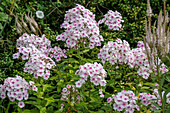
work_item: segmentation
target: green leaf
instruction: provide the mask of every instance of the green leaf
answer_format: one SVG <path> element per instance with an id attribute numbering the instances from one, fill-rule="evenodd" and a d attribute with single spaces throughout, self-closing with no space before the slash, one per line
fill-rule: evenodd
<path id="1" fill-rule="evenodd" d="M 52 87 L 52 86 L 48 84 L 44 84 L 46 85 L 43 85 L 43 93 L 48 87 Z"/>
<path id="2" fill-rule="evenodd" d="M 140 89 L 150 89 L 150 87 L 143 87 Z"/>
<path id="3" fill-rule="evenodd" d="M 0 11 L 4 11 L 5 10 L 1 7 L 0 6 Z"/>
<path id="4" fill-rule="evenodd" d="M 98 100 L 98 99 L 94 97 L 90 97 L 91 101 L 89 102 L 97 102 Z"/>
<path id="5" fill-rule="evenodd" d="M 162 110 L 155 110 L 154 113 L 161 113 Z"/>
<path id="6" fill-rule="evenodd" d="M 29 97 L 29 99 L 36 100 L 38 98 L 34 97 Z"/>
<path id="7" fill-rule="evenodd" d="M 111 112 L 112 108 L 111 105 L 107 104 L 103 106 L 100 108 L 106 111 Z"/>
<path id="8" fill-rule="evenodd" d="M 74 63 L 78 63 L 79 65 L 79 63 L 76 59 L 72 58 L 67 59 L 70 61 L 68 62 Z"/>
<path id="9" fill-rule="evenodd" d="M 110 81 L 106 84 L 112 87 L 115 83 L 115 80 L 113 78 L 112 80 L 108 80 Z"/>
<path id="10" fill-rule="evenodd" d="M 164 78 L 169 82 L 170 82 L 170 75 L 168 75 Z"/>
<path id="11" fill-rule="evenodd" d="M 157 108 L 161 109 L 161 107 L 157 104 L 152 102 L 152 105 L 156 106 Z"/>
<path id="12" fill-rule="evenodd" d="M 0 29 L 3 29 L 3 27 L 1 23 L 0 24 Z"/>
<path id="13" fill-rule="evenodd" d="M 82 102 L 81 102 L 78 104 L 77 105 L 85 107 L 87 109 L 88 109 L 87 106 L 88 103 Z"/>
<path id="14" fill-rule="evenodd" d="M 155 86 L 155 84 L 154 83 L 146 82 L 148 83 L 143 83 L 143 85 L 150 85 Z"/>
<path id="15" fill-rule="evenodd" d="M 47 109 L 47 113 L 54 113 L 54 107 L 53 106 L 49 106 Z"/>
<path id="16" fill-rule="evenodd" d="M 24 109 L 26 110 L 22 111 L 22 113 L 38 113 L 40 112 L 36 109 L 31 109 L 33 110 Z"/>
<path id="17" fill-rule="evenodd" d="M 8 19 L 8 15 L 2 12 L 0 12 L 0 21 L 4 21 L 4 22 Z"/>
<path id="18" fill-rule="evenodd" d="M 45 106 L 47 106 L 53 102 L 57 101 L 52 97 L 48 97 L 50 98 L 46 98 L 44 99 L 48 101 L 47 102 Z"/>
<path id="19" fill-rule="evenodd" d="M 86 49 L 82 52 L 84 53 L 87 53 L 90 49 Z"/>
<path id="20" fill-rule="evenodd" d="M 50 80 L 54 80 L 58 78 L 58 76 L 54 76 L 50 77 Z"/>
<path id="21" fill-rule="evenodd" d="M 43 107 L 40 109 L 40 113 L 46 113 L 46 107 Z"/>
<path id="22" fill-rule="evenodd" d="M 128 76 L 132 75 L 137 74 L 137 72 L 132 72 L 127 74 L 124 76 Z"/>
<path id="23" fill-rule="evenodd" d="M 26 101 L 25 103 L 27 104 L 36 105 L 38 103 L 35 101 Z"/>
<path id="24" fill-rule="evenodd" d="M 53 113 L 61 113 L 63 111 L 56 111 Z"/>
<path id="25" fill-rule="evenodd" d="M 39 110 L 37 109 L 33 109 L 29 111 L 31 111 L 31 113 L 39 113 Z"/>
<path id="26" fill-rule="evenodd" d="M 22 112 L 23 113 L 31 113 L 31 111 L 27 109 Z"/>
<path id="27" fill-rule="evenodd" d="M 160 86 L 161 87 L 162 87 L 164 83 L 165 79 L 164 75 L 161 81 Z"/>

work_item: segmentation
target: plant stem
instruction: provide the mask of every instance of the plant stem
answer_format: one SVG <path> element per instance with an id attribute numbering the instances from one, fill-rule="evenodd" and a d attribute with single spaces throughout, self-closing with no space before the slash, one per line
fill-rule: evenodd
<path id="1" fill-rule="evenodd" d="M 90 90 L 91 86 L 91 83 L 89 78 L 88 82 L 89 80 L 89 87 L 90 85 L 89 92 L 89 98 L 90 100 L 90 96 L 91 90 L 90 92 L 91 88 Z"/>
<path id="2" fill-rule="evenodd" d="M 6 110 L 5 113 L 10 113 L 8 111 L 10 107 L 11 102 L 9 102 Z"/>
<path id="3" fill-rule="evenodd" d="M 163 1 L 164 7 L 164 20 L 165 22 L 166 12 L 166 0 Z"/>

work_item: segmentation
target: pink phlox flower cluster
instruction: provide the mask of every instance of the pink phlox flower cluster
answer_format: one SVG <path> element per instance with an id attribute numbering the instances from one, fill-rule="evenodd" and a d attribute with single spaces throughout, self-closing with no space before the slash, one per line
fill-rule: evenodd
<path id="1" fill-rule="evenodd" d="M 146 106 L 150 105 L 151 103 L 152 98 L 153 99 L 157 99 L 155 95 L 151 95 L 150 93 L 140 93 L 139 101 L 140 99 L 142 103 L 142 104 Z"/>
<path id="2" fill-rule="evenodd" d="M 50 56 L 50 58 L 55 58 L 56 61 L 60 61 L 61 59 L 61 57 L 67 58 L 66 54 L 65 56 L 66 50 L 62 50 L 60 47 L 56 46 L 53 48 L 49 48 L 44 51 L 44 52 L 46 56 Z"/>
<path id="3" fill-rule="evenodd" d="M 102 59 L 102 62 L 105 63 L 105 61 L 109 61 L 109 63 L 111 63 L 113 65 L 118 63 L 122 64 L 129 61 L 128 60 L 127 58 L 129 58 L 125 56 L 128 56 L 128 54 L 129 54 L 131 53 L 127 53 L 130 51 L 130 47 L 128 42 L 124 40 L 122 41 L 121 39 L 117 39 L 116 42 L 111 41 L 110 40 L 106 46 L 105 44 L 101 50 L 100 48 L 100 53 L 98 54 L 98 58 Z M 130 63 L 132 61 L 130 60 L 129 60 Z M 132 56 L 132 60 L 134 59 Z M 129 55 L 130 56 L 132 55 Z"/>
<path id="4" fill-rule="evenodd" d="M 88 63 L 85 64 L 80 66 L 80 69 L 75 72 L 77 73 L 75 74 L 80 75 L 81 79 L 80 80 L 76 82 L 76 87 L 80 87 L 79 88 L 84 84 L 85 84 L 85 80 L 86 82 L 89 76 L 90 77 L 90 81 L 95 85 L 97 86 L 98 85 L 102 86 L 106 86 L 106 82 L 105 77 L 107 76 L 107 72 L 104 70 L 102 65 L 96 62 L 94 64 Z"/>
<path id="5" fill-rule="evenodd" d="M 152 71 L 152 69 L 150 67 L 148 59 L 145 51 L 143 42 L 141 41 L 138 42 L 138 48 L 130 49 L 129 43 L 128 42 L 124 40 L 122 41 L 121 39 L 117 39 L 115 42 L 111 41 L 110 40 L 106 46 L 105 44 L 101 50 L 100 48 L 100 53 L 98 54 L 98 58 L 102 59 L 102 62 L 105 63 L 106 61 L 110 61 L 108 62 L 113 65 L 118 64 L 126 64 L 130 67 L 128 68 L 135 68 L 137 71 L 138 75 L 143 77 L 144 79 L 148 79 L 149 76 Z M 168 70 L 165 65 L 165 64 L 162 63 L 160 67 L 160 72 L 164 73 L 168 71 Z M 155 63 L 154 65 L 155 69 L 154 68 L 154 72 L 157 72 Z M 159 64 L 161 62 L 160 58 L 159 60 Z"/>
<path id="6" fill-rule="evenodd" d="M 76 5 L 78 6 L 74 8 L 67 11 L 65 15 L 64 22 L 65 23 L 61 24 L 61 28 L 65 28 L 65 32 L 64 32 L 56 37 L 57 42 L 58 41 L 61 40 L 66 42 L 65 46 L 69 48 L 79 48 L 80 46 L 80 44 L 85 44 L 83 45 L 89 44 L 89 46 L 91 49 L 95 47 L 95 45 L 97 46 L 101 46 L 101 41 L 103 41 L 103 37 L 99 34 L 99 28 L 96 21 L 95 20 L 95 15 L 90 11 L 84 7 L 80 5 Z M 90 42 L 87 42 L 88 41 Z"/>
<path id="7" fill-rule="evenodd" d="M 13 57 L 14 59 L 19 58 L 20 54 L 22 54 L 22 60 L 27 60 L 28 58 L 28 62 L 25 65 L 24 72 L 27 72 L 31 74 L 34 74 L 34 78 L 38 78 L 38 76 L 42 77 L 47 80 L 48 79 L 50 75 L 50 71 L 47 69 L 50 69 L 56 65 L 52 58 L 55 58 L 57 62 L 61 60 L 61 57 L 67 58 L 67 56 L 65 54 L 66 51 L 61 49 L 61 48 L 56 46 L 53 48 L 51 48 L 51 43 L 44 35 L 41 37 L 36 36 L 32 34 L 29 36 L 28 34 L 24 33 L 17 41 L 17 49 L 19 50 L 17 53 L 13 54 Z"/>
<path id="8" fill-rule="evenodd" d="M 143 77 L 144 79 L 148 79 L 149 76 L 152 71 L 149 65 L 149 62 L 147 56 L 142 49 L 143 48 L 136 48 L 131 50 L 134 56 L 135 57 L 134 62 L 131 63 L 130 66 L 131 67 L 136 69 L 138 74 L 139 75 Z"/>
<path id="9" fill-rule="evenodd" d="M 152 108 L 151 109 L 153 112 L 155 109 L 159 109 L 150 102 L 153 102 L 159 105 L 160 106 L 162 106 L 161 98 L 158 92 L 158 89 L 153 89 L 153 93 L 152 94 L 148 93 L 140 93 L 139 101 L 140 99 L 142 103 L 142 104 L 146 106 L 151 105 Z M 168 105 L 170 103 L 169 99 L 170 101 L 170 94 L 169 92 L 166 96 L 167 99 L 166 102 Z M 165 91 L 162 92 L 162 98 L 164 95 Z"/>
<path id="10" fill-rule="evenodd" d="M 27 72 L 31 74 L 34 74 L 34 78 L 42 77 L 47 80 L 49 78 L 50 74 L 49 68 L 50 69 L 56 65 L 54 61 L 49 57 L 42 53 L 38 50 L 35 48 L 32 50 L 37 52 L 32 52 L 32 53 L 28 61 L 28 62 L 25 63 L 24 72 Z"/>
<path id="11" fill-rule="evenodd" d="M 20 36 L 18 40 L 17 38 L 17 42 L 16 46 L 19 51 L 20 52 L 15 53 L 13 56 L 14 59 L 19 58 L 20 53 L 22 53 L 22 59 L 25 60 L 29 58 L 29 53 L 31 53 L 32 52 L 30 46 L 30 45 L 34 45 L 38 50 L 42 51 L 42 52 L 48 48 L 52 47 L 51 46 L 51 41 L 48 40 L 45 36 L 46 35 L 42 35 L 42 37 L 39 37 L 33 34 L 31 34 L 31 36 L 26 33 L 24 33 L 21 37 Z"/>
<path id="12" fill-rule="evenodd" d="M 112 65 L 119 64 L 126 64 L 130 67 L 128 68 L 136 68 L 139 75 L 146 79 L 149 77 L 150 74 L 148 73 L 152 71 L 149 68 L 149 63 L 146 55 L 141 48 L 136 48 L 131 50 L 128 42 L 124 40 L 122 41 L 121 39 L 117 39 L 115 42 L 111 41 L 101 49 L 100 48 L 100 53 L 98 54 L 98 58 L 102 59 L 102 62 L 105 63 L 105 61 L 109 61 Z"/>
<path id="13" fill-rule="evenodd" d="M 146 55 L 141 48 L 136 48 L 131 50 L 128 42 L 124 40 L 122 41 L 121 39 L 117 39 L 115 42 L 111 41 L 106 45 L 105 44 L 101 50 L 100 48 L 100 53 L 98 54 L 98 58 L 102 59 L 102 62 L 105 63 L 105 61 L 109 61 L 112 65 L 119 64 L 126 64 L 130 67 L 128 68 L 136 68 L 139 75 L 146 79 L 149 77 L 150 74 L 148 73 L 152 71 L 149 68 L 149 63 Z"/>
<path id="14" fill-rule="evenodd" d="M 25 81 L 25 79 L 21 77 L 16 75 L 16 77 L 10 77 L 6 78 L 3 85 L 0 85 L 0 96 L 3 100 L 4 99 L 6 98 L 7 95 L 10 101 L 15 101 L 15 100 L 19 101 L 18 104 L 19 107 L 22 108 L 25 106 L 24 102 L 21 101 L 23 100 L 27 100 L 29 95 L 28 92 L 30 90 L 37 91 L 38 89 L 34 84 L 34 82 L 33 81 L 29 81 L 29 83 Z"/>
<path id="15" fill-rule="evenodd" d="M 115 12 L 111 10 L 110 10 L 103 16 L 105 17 L 101 20 L 99 20 L 98 24 L 102 24 L 103 23 L 107 25 L 109 29 L 118 30 L 122 27 L 121 22 L 124 22 L 124 20 L 122 20 L 122 17 L 120 13 L 116 11 Z"/>
<path id="16" fill-rule="evenodd" d="M 78 91 L 74 85 L 67 85 L 66 87 L 62 89 L 62 91 L 61 95 L 62 93 L 61 100 L 65 101 L 69 100 L 70 102 L 74 103 L 78 102 L 79 104 L 82 99 L 83 98 L 79 96 L 79 92 Z"/>
<path id="17" fill-rule="evenodd" d="M 126 111 L 123 113 L 133 113 L 135 111 L 135 107 L 139 112 L 139 107 L 136 103 L 137 98 L 133 92 L 134 91 L 127 90 L 129 91 L 124 90 L 120 92 L 116 95 L 113 94 L 111 98 L 110 96 L 107 100 L 108 103 L 112 103 L 113 105 L 113 109 L 118 111 L 120 112 L 124 110 Z"/>
<path id="18" fill-rule="evenodd" d="M 17 40 L 17 45 L 16 45 L 18 50 L 20 50 L 17 53 L 13 54 L 13 58 L 15 59 L 19 58 L 20 54 L 22 54 L 22 60 L 26 60 L 29 59 L 30 55 L 31 54 L 35 54 L 35 52 L 39 51 L 40 52 L 43 54 L 47 55 L 45 56 L 50 56 L 52 59 L 53 57 L 57 60 L 55 61 L 60 61 L 61 59 L 61 57 L 67 58 L 68 57 L 64 54 L 66 51 L 61 49 L 61 48 L 56 46 L 53 48 L 51 48 L 51 41 L 48 40 L 45 36 L 46 35 L 42 35 L 42 37 L 39 37 L 33 34 L 32 33 L 30 37 L 29 35 L 25 33 L 18 39 Z M 35 51 L 34 47 L 35 48 L 38 50 Z"/>

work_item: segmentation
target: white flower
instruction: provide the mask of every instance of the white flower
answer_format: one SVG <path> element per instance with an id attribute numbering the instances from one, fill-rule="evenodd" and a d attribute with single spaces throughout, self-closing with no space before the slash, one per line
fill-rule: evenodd
<path id="1" fill-rule="evenodd" d="M 13 59 L 15 59 L 19 58 L 20 53 L 19 52 L 14 54 L 13 55 Z"/>
<path id="2" fill-rule="evenodd" d="M 25 106 L 24 102 L 20 101 L 19 103 L 18 101 L 18 105 L 21 109 L 22 108 Z"/>
<path id="3" fill-rule="evenodd" d="M 34 85 L 33 84 L 32 90 L 34 91 L 38 91 L 38 88 Z"/>
<path id="4" fill-rule="evenodd" d="M 76 84 L 76 87 L 80 88 L 82 85 L 83 84 L 79 81 L 78 81 L 74 84 Z"/>
<path id="5" fill-rule="evenodd" d="M 41 11 L 36 11 L 36 17 L 42 19 L 44 17 L 44 13 Z"/>

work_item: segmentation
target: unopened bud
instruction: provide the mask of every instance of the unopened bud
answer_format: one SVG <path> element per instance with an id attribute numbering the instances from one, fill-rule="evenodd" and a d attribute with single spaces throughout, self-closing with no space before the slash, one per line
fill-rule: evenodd
<path id="1" fill-rule="evenodd" d="M 31 13 L 31 21 L 33 25 L 37 28 L 38 28 L 38 24 L 37 23 L 34 19 L 32 15 L 32 11 Z"/>
<path id="2" fill-rule="evenodd" d="M 23 14 L 22 16 L 22 22 L 24 27 L 27 27 L 27 25 L 24 21 L 23 18 Z"/>
<path id="3" fill-rule="evenodd" d="M 31 25 L 31 21 L 29 24 L 31 29 L 35 34 L 36 32 L 36 31 L 32 24 Z"/>
<path id="4" fill-rule="evenodd" d="M 16 27 L 17 33 L 21 34 L 22 32 L 22 30 L 18 28 L 17 29 Z"/>
<path id="5" fill-rule="evenodd" d="M 152 10 L 150 5 L 150 1 L 148 0 L 147 1 L 147 9 L 146 13 L 147 11 L 147 16 L 152 16 L 153 14 L 152 15 Z"/>
<path id="6" fill-rule="evenodd" d="M 18 18 L 16 14 L 15 23 L 16 27 L 20 28 L 21 30 L 22 27 L 18 20 Z"/>
<path id="7" fill-rule="evenodd" d="M 28 23 L 30 20 L 29 14 L 28 12 L 28 17 L 25 13 L 25 18 L 27 21 Z"/>

